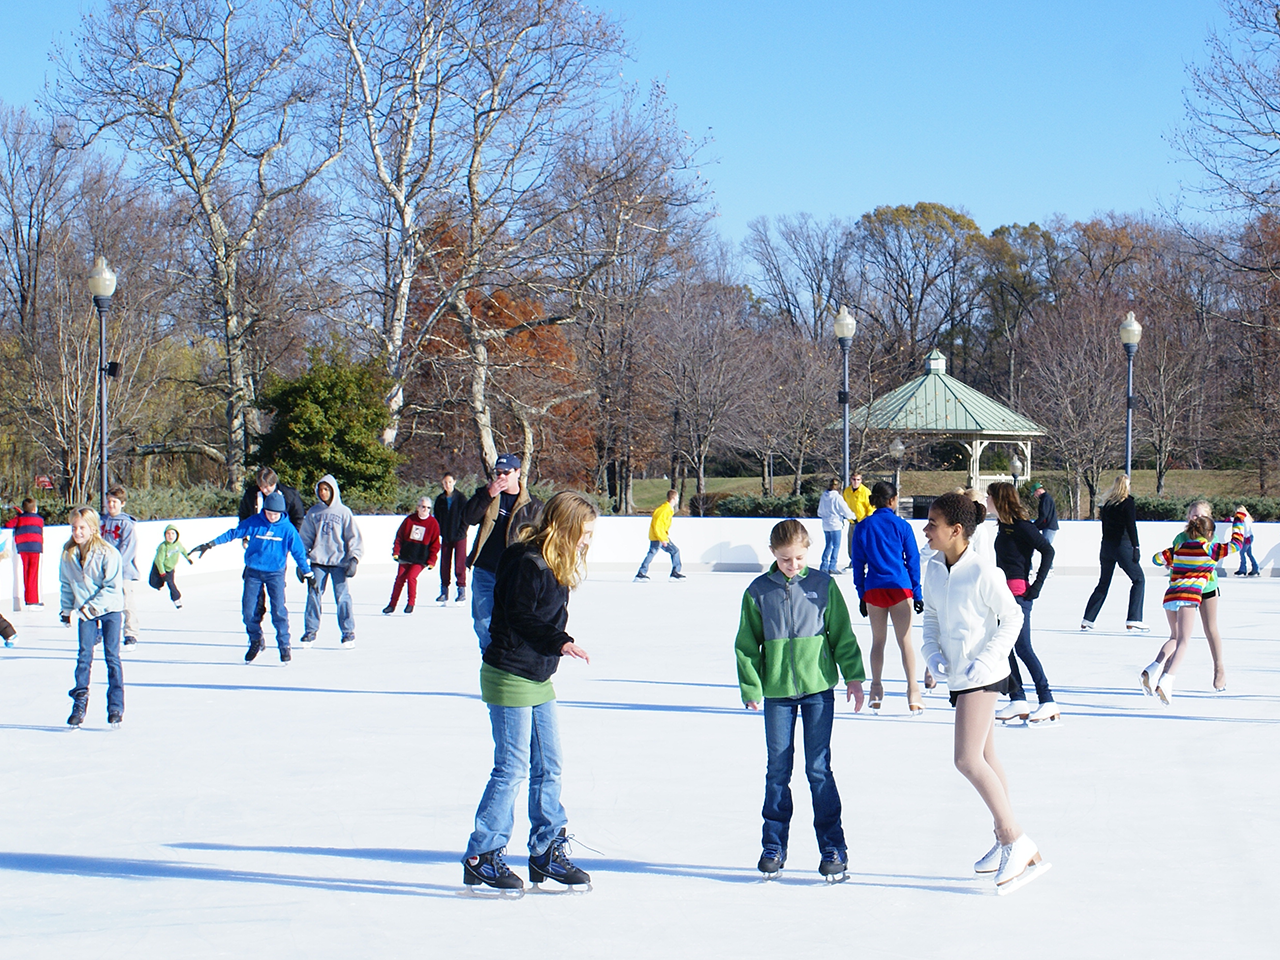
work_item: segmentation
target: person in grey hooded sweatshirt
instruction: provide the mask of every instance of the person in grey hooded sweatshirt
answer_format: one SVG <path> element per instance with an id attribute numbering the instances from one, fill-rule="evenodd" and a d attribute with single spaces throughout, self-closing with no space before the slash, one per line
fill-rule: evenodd
<path id="1" fill-rule="evenodd" d="M 342 503 L 339 486 L 333 475 L 327 474 L 316 484 L 315 491 L 320 502 L 311 507 L 304 517 L 300 533 L 309 560 L 316 575 L 308 591 L 304 617 L 304 633 L 299 642 L 308 646 L 315 640 L 321 617 L 321 602 L 326 583 L 332 582 L 343 648 L 350 647 L 355 643 L 355 630 L 352 603 L 346 581 L 355 575 L 362 552 L 362 539 L 351 510 Z"/>

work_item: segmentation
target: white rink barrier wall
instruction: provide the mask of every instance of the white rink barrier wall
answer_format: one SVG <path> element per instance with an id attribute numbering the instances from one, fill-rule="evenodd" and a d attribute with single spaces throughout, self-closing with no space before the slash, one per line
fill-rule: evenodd
<path id="1" fill-rule="evenodd" d="M 686 570 L 748 572 L 765 570 L 772 559 L 768 546 L 769 534 L 777 518 L 703 518 L 676 516 L 671 531 Z M 598 521 L 589 559 L 589 567 L 601 571 L 636 571 L 648 548 L 649 517 L 602 517 Z M 166 526 L 171 522 L 179 529 L 181 542 L 188 550 L 236 526 L 234 518 L 197 518 L 183 520 L 138 522 L 137 562 L 143 583 Z M 1097 572 L 1101 528 L 1099 521 L 1063 521 L 1054 543 L 1056 553 L 1055 568 L 1064 573 L 1088 574 Z M 402 516 L 362 516 L 358 518 L 366 552 L 360 571 L 389 573 L 392 566 L 391 547 Z M 243 566 L 243 552 L 237 540 L 214 548 L 190 566 L 180 561 L 176 580 L 238 579 Z M 41 596 L 48 608 L 58 604 L 57 564 L 62 548 L 69 536 L 68 526 L 46 526 L 45 549 L 41 564 Z M 1253 552 L 1265 577 L 1280 577 L 1280 523 L 1255 523 Z M 1149 557 L 1169 544 L 1185 525 L 1177 522 L 1138 522 L 1143 568 L 1155 574 Z M 4 544 L 9 548 L 10 558 L 0 562 L 0 596 L 18 585 L 12 569 L 3 569 L 14 563 L 11 538 L 5 530 Z M 817 565 L 824 543 L 820 520 L 805 519 L 812 542 L 810 561 Z M 666 553 L 659 553 L 652 563 L 650 575 L 664 578 L 671 567 Z M 1232 554 L 1218 569 L 1232 574 L 1238 567 L 1238 557 Z M 922 520 L 910 521 L 923 552 Z M 1229 538 L 1230 524 L 1218 523 L 1218 540 Z M 847 565 L 847 530 L 841 542 L 842 566 Z"/>

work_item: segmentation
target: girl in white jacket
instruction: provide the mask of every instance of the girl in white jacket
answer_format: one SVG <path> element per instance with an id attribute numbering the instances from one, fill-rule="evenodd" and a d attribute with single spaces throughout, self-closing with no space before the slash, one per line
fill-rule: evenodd
<path id="1" fill-rule="evenodd" d="M 924 534 L 934 552 L 921 577 L 924 601 L 922 653 L 934 675 L 947 680 L 952 705 L 956 708 L 954 765 L 975 787 L 994 818 L 996 845 L 974 865 L 978 875 L 995 875 L 997 892 L 1005 894 L 1050 867 L 1014 819 L 1005 774 L 994 747 L 994 714 L 998 696 L 1007 692 L 1009 673 L 1008 656 L 1020 632 L 1023 616 L 1003 577 L 993 563 L 971 548 L 970 539 L 985 515 L 983 506 L 957 493 L 941 495 L 931 506 Z"/>

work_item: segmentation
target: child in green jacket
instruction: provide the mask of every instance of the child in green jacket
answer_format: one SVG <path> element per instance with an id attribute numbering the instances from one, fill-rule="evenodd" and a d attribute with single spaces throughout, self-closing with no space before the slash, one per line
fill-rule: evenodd
<path id="1" fill-rule="evenodd" d="M 167 584 L 172 602 L 177 609 L 182 607 L 181 594 L 176 586 L 175 577 L 175 570 L 180 557 L 186 559 L 188 563 L 192 563 L 189 554 L 179 541 L 179 530 L 171 524 L 165 528 L 164 539 L 157 548 L 149 578 L 149 584 L 154 590 L 159 590 Z"/>
<path id="2" fill-rule="evenodd" d="M 805 566 L 810 539 L 804 525 L 793 519 L 778 523 L 771 532 L 770 547 L 776 562 L 750 585 L 744 595 L 735 649 L 742 700 L 749 709 L 758 710 L 763 699 L 767 756 L 762 853 L 757 868 L 771 880 L 785 864 L 792 806 L 789 784 L 793 766 L 796 711 L 802 717 L 806 773 L 810 784 L 820 856 L 819 872 L 831 882 L 845 879 L 847 852 L 841 821 L 841 803 L 829 762 L 837 666 L 846 683 L 846 698 L 855 700 L 855 713 L 861 710 L 864 698 L 861 681 L 865 678 L 860 649 L 851 629 L 847 606 L 834 579 Z"/>

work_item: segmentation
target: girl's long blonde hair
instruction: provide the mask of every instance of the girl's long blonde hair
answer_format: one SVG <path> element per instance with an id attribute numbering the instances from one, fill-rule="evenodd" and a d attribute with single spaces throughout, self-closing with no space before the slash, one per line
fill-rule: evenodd
<path id="1" fill-rule="evenodd" d="M 1117 476 L 1112 486 L 1107 494 L 1102 501 L 1103 505 L 1115 504 L 1121 502 L 1130 496 L 1130 480 L 1128 476 L 1124 474 Z"/>
<path id="2" fill-rule="evenodd" d="M 599 515 L 596 506 L 582 494 L 570 491 L 563 491 L 556 494 L 547 502 L 536 524 L 521 531 L 518 539 L 536 544 L 551 571 L 561 585 L 574 589 L 586 578 L 586 547 L 579 553 L 578 546 L 585 524 L 596 519 Z"/>
<path id="3" fill-rule="evenodd" d="M 75 543 L 73 538 L 68 540 L 64 546 L 64 552 L 69 553 L 75 550 L 79 551 L 80 560 L 82 565 L 91 552 L 101 549 L 105 549 L 108 545 L 101 535 L 99 514 L 89 506 L 80 506 L 72 509 L 68 516 L 68 523 L 72 525 L 78 520 L 82 520 L 88 524 L 91 530 L 91 534 L 89 538 L 83 545 Z"/>

